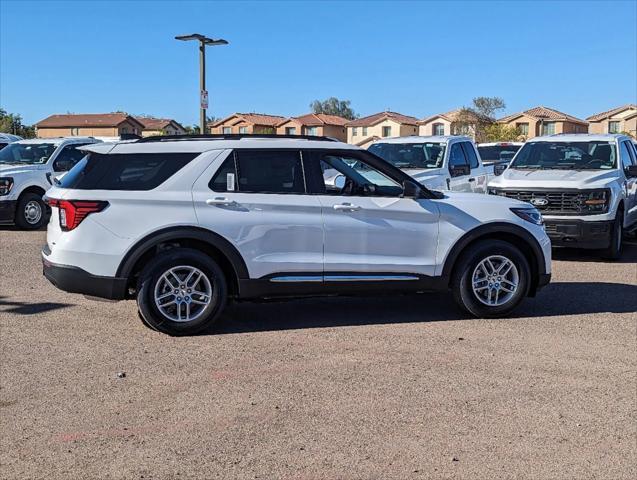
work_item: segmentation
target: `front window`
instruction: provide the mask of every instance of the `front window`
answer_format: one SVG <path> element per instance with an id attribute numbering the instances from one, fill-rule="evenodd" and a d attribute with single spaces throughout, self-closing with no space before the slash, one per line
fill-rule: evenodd
<path id="1" fill-rule="evenodd" d="M 611 169 L 616 166 L 616 149 L 613 143 L 601 141 L 592 141 L 588 142 L 534 142 L 525 144 L 518 153 L 510 168 L 521 169 L 547 169 L 570 170 L 588 170 Z"/>
<path id="2" fill-rule="evenodd" d="M 385 137 L 390 137 L 391 135 L 391 126 L 383 126 L 382 129 L 382 136 Z"/>
<path id="3" fill-rule="evenodd" d="M 368 151 L 380 157 L 386 161 L 399 168 L 412 168 L 421 169 L 442 168 L 446 145 L 442 143 L 430 142 L 432 143 L 411 143 L 407 144 L 389 143 L 375 143 L 368 148 Z"/>
<path id="4" fill-rule="evenodd" d="M 0 164 L 45 164 L 56 149 L 55 145 L 51 143 L 13 143 L 0 150 Z"/>
<path id="5" fill-rule="evenodd" d="M 403 190 L 400 184 L 370 165 L 357 158 L 338 155 L 326 155 L 319 161 L 323 177 L 323 185 L 319 186 L 321 192 L 330 195 L 357 196 L 388 196 L 395 197 L 400 195 Z"/>
<path id="6" fill-rule="evenodd" d="M 441 136 L 445 135 L 444 128 L 444 124 L 440 123 L 434 123 L 432 127 L 433 131 L 433 135 L 440 136 Z"/>
<path id="7" fill-rule="evenodd" d="M 542 135 L 551 135 L 555 134 L 555 122 L 547 122 L 543 124 L 542 131 Z"/>
<path id="8" fill-rule="evenodd" d="M 619 133 L 620 131 L 620 122 L 618 121 L 609 121 L 608 126 L 608 132 L 611 133 Z"/>

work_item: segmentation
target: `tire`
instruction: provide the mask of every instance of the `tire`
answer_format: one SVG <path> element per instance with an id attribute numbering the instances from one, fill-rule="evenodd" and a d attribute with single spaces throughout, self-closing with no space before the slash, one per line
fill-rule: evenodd
<path id="1" fill-rule="evenodd" d="M 15 216 L 15 223 L 20 229 L 27 230 L 36 230 L 41 228 L 48 220 L 48 212 L 47 207 L 42 198 L 42 196 L 36 193 L 29 192 L 21 195 L 18 201 Z"/>
<path id="2" fill-rule="evenodd" d="M 455 301 L 463 310 L 477 317 L 503 317 L 513 311 L 528 294 L 531 283 L 531 271 L 527 259 L 517 247 L 507 242 L 498 240 L 485 240 L 472 245 L 463 253 L 456 264 L 451 280 L 451 290 Z M 493 274 L 493 281 L 489 282 L 489 277 L 480 265 L 482 262 L 488 270 L 493 266 L 497 270 L 500 266 L 509 271 L 504 275 Z M 473 284 L 475 278 L 478 291 L 474 291 Z M 491 264 L 485 261 L 490 258 Z M 513 283 L 518 286 L 512 287 Z M 508 269 L 509 264 L 513 266 Z"/>
<path id="3" fill-rule="evenodd" d="M 227 284 L 224 273 L 214 260 L 200 251 L 186 248 L 175 248 L 158 255 L 149 262 L 141 273 L 138 284 L 137 303 L 140 315 L 145 324 L 155 330 L 175 336 L 193 335 L 211 327 L 225 307 L 227 300 Z M 159 305 L 155 300 L 159 297 Z M 194 317 L 188 320 L 188 316 Z"/>
<path id="4" fill-rule="evenodd" d="M 611 228 L 612 228 L 609 247 L 602 251 L 602 257 L 609 260 L 616 260 L 620 258 L 622 251 L 623 239 L 622 241 L 623 233 L 623 211 L 619 210 L 613 223 Z"/>

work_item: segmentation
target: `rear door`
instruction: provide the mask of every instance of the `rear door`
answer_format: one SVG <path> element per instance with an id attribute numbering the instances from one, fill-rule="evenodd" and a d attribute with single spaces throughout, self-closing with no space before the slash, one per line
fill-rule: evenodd
<path id="1" fill-rule="evenodd" d="M 255 279 L 289 272 L 304 273 L 316 272 L 320 280 L 323 268 L 323 224 L 321 214 L 321 205 L 317 197 L 307 194 L 303 163 L 299 149 L 264 150 L 237 149 L 220 155 L 196 182 L 193 188 L 193 197 L 199 224 L 229 240 L 238 250 L 246 263 L 251 278 Z"/>

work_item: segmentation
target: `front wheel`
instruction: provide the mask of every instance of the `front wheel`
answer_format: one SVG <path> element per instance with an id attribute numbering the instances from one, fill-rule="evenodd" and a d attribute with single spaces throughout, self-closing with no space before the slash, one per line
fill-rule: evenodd
<path id="1" fill-rule="evenodd" d="M 15 224 L 20 228 L 24 230 L 35 230 L 41 228 L 47 221 L 47 208 L 42 198 L 42 196 L 36 193 L 25 193 L 20 198 L 17 205 L 15 220 Z"/>
<path id="2" fill-rule="evenodd" d="M 477 317 L 501 317 L 511 313 L 527 295 L 531 284 L 531 272 L 527 259 L 518 248 L 508 242 L 497 240 L 481 241 L 473 245 L 460 257 L 451 279 L 451 289 L 455 300 L 461 308 Z"/>
<path id="3" fill-rule="evenodd" d="M 184 248 L 175 248 L 159 255 L 152 260 L 141 273 L 138 286 L 137 302 L 140 315 L 146 324 L 155 330 L 175 336 L 196 334 L 210 327 L 216 320 L 224 308 L 227 300 L 227 284 L 222 270 L 212 258 L 197 250 Z"/>

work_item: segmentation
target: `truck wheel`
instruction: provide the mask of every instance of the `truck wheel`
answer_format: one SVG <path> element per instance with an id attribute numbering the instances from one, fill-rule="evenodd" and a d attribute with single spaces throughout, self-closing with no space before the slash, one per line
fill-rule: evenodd
<path id="1" fill-rule="evenodd" d="M 454 299 L 462 309 L 477 317 L 501 317 L 511 313 L 527 295 L 531 282 L 531 271 L 527 260 L 520 250 L 508 242 L 497 240 L 484 240 L 473 245 L 459 258 L 451 280 L 451 288 Z"/>
<path id="2" fill-rule="evenodd" d="M 196 334 L 210 327 L 216 320 L 224 308 L 227 300 L 227 284 L 222 270 L 210 257 L 197 250 L 185 248 L 175 248 L 154 257 L 142 272 L 139 279 L 137 301 L 139 312 L 146 324 L 155 330 L 175 336 Z"/>
<path id="3" fill-rule="evenodd" d="M 42 196 L 36 193 L 29 192 L 21 195 L 18 202 L 15 217 L 15 224 L 20 228 L 26 230 L 35 230 L 41 228 L 48 220 L 47 208 L 42 198 Z"/>
<path id="4" fill-rule="evenodd" d="M 617 260 L 621 256 L 623 231 L 623 211 L 619 210 L 611 227 L 610 243 L 608 248 L 604 249 L 602 252 L 602 257 L 611 260 Z"/>

